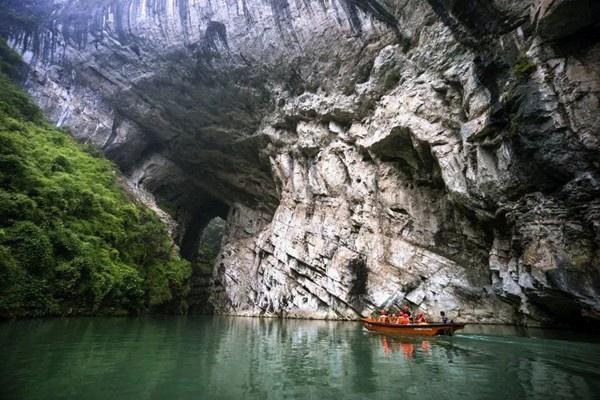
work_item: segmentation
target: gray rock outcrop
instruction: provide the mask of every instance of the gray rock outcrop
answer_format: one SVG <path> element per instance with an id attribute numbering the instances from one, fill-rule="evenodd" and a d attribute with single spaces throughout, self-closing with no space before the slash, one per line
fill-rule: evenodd
<path id="1" fill-rule="evenodd" d="M 171 211 L 174 235 L 186 257 L 193 258 L 204 226 L 215 216 L 227 217 L 228 227 L 209 287 L 210 302 L 217 313 L 319 318 L 355 318 L 377 308 L 409 302 L 433 318 L 442 310 L 461 320 L 537 324 L 598 321 L 600 317 L 600 6 L 586 0 L 263 0 L 111 0 L 92 2 L 69 0 L 9 1 L 1 13 L 2 33 L 30 66 L 26 87 L 57 125 L 68 127 L 76 137 L 99 148 L 121 167 L 130 185 L 148 202 Z"/>

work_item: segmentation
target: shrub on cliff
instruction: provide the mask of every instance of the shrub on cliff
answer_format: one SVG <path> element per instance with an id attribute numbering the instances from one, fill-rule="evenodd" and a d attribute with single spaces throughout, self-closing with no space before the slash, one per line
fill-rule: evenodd
<path id="1" fill-rule="evenodd" d="M 19 88 L 14 85 L 4 73 L 0 71 L 0 316 L 26 316 L 138 312 L 166 304 L 180 306 L 189 288 L 190 265 L 176 254 L 163 225 L 154 213 L 128 199 L 116 180 L 116 169 L 109 161 L 88 154 L 65 133 L 49 126 L 44 122 L 40 111 Z"/>

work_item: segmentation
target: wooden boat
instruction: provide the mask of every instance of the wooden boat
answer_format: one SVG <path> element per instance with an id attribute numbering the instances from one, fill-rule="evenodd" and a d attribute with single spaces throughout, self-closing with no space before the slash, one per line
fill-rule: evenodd
<path id="1" fill-rule="evenodd" d="M 432 336 L 439 335 L 453 335 L 456 330 L 463 329 L 466 324 L 462 323 L 447 323 L 407 324 L 399 324 L 388 322 L 380 321 L 379 318 L 360 318 L 366 328 L 371 331 L 393 334 L 400 334 Z"/>

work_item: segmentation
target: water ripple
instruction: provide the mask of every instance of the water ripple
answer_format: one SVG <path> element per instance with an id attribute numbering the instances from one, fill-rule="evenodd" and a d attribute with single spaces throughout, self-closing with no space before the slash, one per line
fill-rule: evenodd
<path id="1" fill-rule="evenodd" d="M 484 332 L 468 331 L 454 337 L 393 337 L 365 332 L 358 323 L 315 321 L 285 321 L 245 318 L 207 317 L 102 319 L 83 319 L 11 322 L 0 325 L 0 398 L 5 399 L 310 399 L 498 399 L 516 398 L 591 399 L 600 391 L 600 345 L 596 337 L 580 337 L 576 340 L 559 340 L 559 334 L 538 332 L 540 339 L 508 332 L 506 327 L 486 328 Z"/>

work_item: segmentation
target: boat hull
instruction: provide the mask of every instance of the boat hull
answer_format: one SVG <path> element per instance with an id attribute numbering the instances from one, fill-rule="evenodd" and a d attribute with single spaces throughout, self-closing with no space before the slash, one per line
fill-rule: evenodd
<path id="1" fill-rule="evenodd" d="M 448 335 L 453 335 L 455 331 L 464 328 L 465 324 L 456 323 L 444 324 L 413 324 L 403 325 L 379 321 L 378 319 L 368 318 L 363 318 L 361 320 L 367 330 L 391 334 L 406 335 L 420 335 L 425 336 Z"/>

